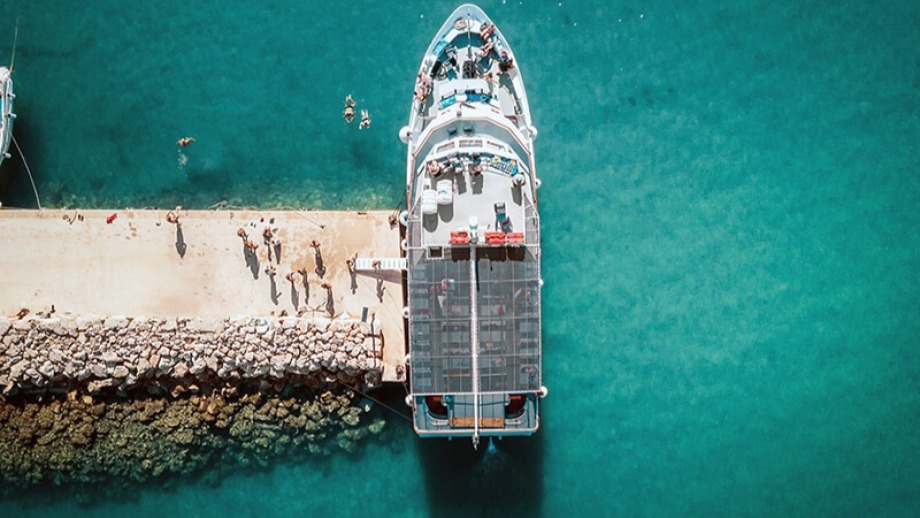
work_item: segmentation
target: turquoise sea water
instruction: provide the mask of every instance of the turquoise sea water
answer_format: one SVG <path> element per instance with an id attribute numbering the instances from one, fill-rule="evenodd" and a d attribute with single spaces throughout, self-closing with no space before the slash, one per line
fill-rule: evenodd
<path id="1" fill-rule="evenodd" d="M 915 516 L 920 513 L 920 160 L 920 7 L 911 2 L 602 2 L 482 2 L 517 52 L 537 125 L 544 249 L 544 380 L 549 389 L 541 434 L 527 441 L 502 440 L 495 454 L 473 456 L 465 442 L 420 442 L 397 417 L 389 425 L 401 430 L 385 444 L 369 443 L 360 456 L 272 468 L 227 479 L 219 486 L 150 487 L 127 502 L 80 505 L 79 499 L 51 492 L 0 503 L 2 516 L 328 515 L 763 516 Z M 232 205 L 385 208 L 397 204 L 404 189 L 404 148 L 398 140 L 420 55 L 454 3 L 241 1 L 81 2 L 1 0 L 0 42 L 19 19 L 16 135 L 26 154 L 46 206 L 209 206 L 223 200 Z M 3 163 L 0 197 L 6 205 L 32 206 L 31 189 L 18 159 Z M 350 93 L 372 112 L 374 126 L 361 132 L 341 122 L 341 98 Z M 187 134 L 197 138 L 181 167 L 174 142 Z"/>

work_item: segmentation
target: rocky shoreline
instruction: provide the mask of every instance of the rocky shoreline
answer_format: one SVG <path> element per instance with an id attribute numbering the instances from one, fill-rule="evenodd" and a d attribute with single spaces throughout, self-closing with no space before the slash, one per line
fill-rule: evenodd
<path id="1" fill-rule="evenodd" d="M 269 466 L 274 460 L 324 456 L 336 451 L 355 452 L 362 437 L 382 432 L 385 422 L 379 413 L 359 404 L 358 390 L 378 385 L 382 371 L 382 340 L 360 321 L 291 317 L 210 319 L 191 318 L 59 317 L 46 313 L 18 319 L 0 318 L 0 480 L 6 491 L 43 484 L 87 486 L 104 482 L 115 487 L 160 480 L 166 483 L 181 475 L 205 476 L 216 480 L 241 468 Z"/>
<path id="2" fill-rule="evenodd" d="M 264 468 L 276 461 L 321 458 L 337 451 L 355 453 L 364 437 L 380 434 L 386 426 L 380 412 L 358 406 L 358 395 L 350 390 L 317 392 L 303 387 L 286 397 L 258 393 L 238 393 L 229 398 L 218 394 L 126 399 L 115 396 L 95 397 L 73 391 L 66 394 L 20 395 L 0 401 L 0 494 L 43 484 L 76 487 L 106 487 L 116 492 L 133 485 L 153 482 L 174 483 L 203 477 L 213 482 L 239 470 Z"/>
<path id="3" fill-rule="evenodd" d="M 225 387 L 231 390 L 249 386 L 280 391 L 288 387 L 307 386 L 313 388 L 340 383 L 350 386 L 375 386 L 379 381 L 382 370 L 380 337 L 372 334 L 370 326 L 359 321 L 293 317 L 212 319 L 188 318 L 173 319 L 108 316 L 55 317 L 48 315 L 17 320 L 0 318 L 0 390 L 5 397 L 28 393 L 80 391 L 95 394 L 111 390 L 123 396 L 140 388 L 152 394 L 171 393 L 174 397 L 186 392 L 196 393 L 211 387 Z"/>

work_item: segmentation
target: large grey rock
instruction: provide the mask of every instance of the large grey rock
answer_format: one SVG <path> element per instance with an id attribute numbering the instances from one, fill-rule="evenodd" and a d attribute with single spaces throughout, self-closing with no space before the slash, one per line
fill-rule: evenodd
<path id="1" fill-rule="evenodd" d="M 279 355 L 273 356 L 270 361 L 272 367 L 282 372 L 288 368 L 291 363 L 292 359 L 290 354 L 285 353 Z"/>
<path id="2" fill-rule="evenodd" d="M 113 379 L 109 378 L 104 379 L 91 381 L 87 387 L 90 392 L 96 392 L 102 389 L 111 387 L 115 384 Z"/>
<path id="3" fill-rule="evenodd" d="M 21 331 L 25 332 L 31 330 L 32 326 L 32 320 L 13 320 L 12 323 L 12 328 L 17 331 Z"/>
<path id="4" fill-rule="evenodd" d="M 4 336 L 9 330 L 12 326 L 11 322 L 8 318 L 0 317 L 0 337 Z"/>
<path id="5" fill-rule="evenodd" d="M 56 371 L 55 365 L 50 361 L 45 361 L 38 370 L 41 374 L 47 378 L 51 378 L 55 375 Z"/>
<path id="6" fill-rule="evenodd" d="M 159 371 L 164 374 L 168 373 L 175 361 L 170 357 L 166 356 L 161 356 L 159 362 L 157 366 Z"/>
<path id="7" fill-rule="evenodd" d="M 100 326 L 102 322 L 101 317 L 94 315 L 83 315 L 76 318 L 77 329 L 80 331 L 83 331 Z"/>
<path id="8" fill-rule="evenodd" d="M 115 368 L 113 372 L 113 376 L 118 379 L 122 379 L 127 377 L 129 373 L 128 368 L 123 365 L 120 365 Z"/>
<path id="9" fill-rule="evenodd" d="M 174 376 L 181 378 L 186 376 L 189 372 L 188 366 L 183 362 L 178 362 L 173 369 Z"/>
<path id="10" fill-rule="evenodd" d="M 105 320 L 104 325 L 104 329 L 109 330 L 114 330 L 126 328 L 128 325 L 129 321 L 126 317 L 122 316 L 110 316 Z"/>
<path id="11" fill-rule="evenodd" d="M 103 378 L 107 376 L 107 370 L 105 364 L 96 363 L 90 364 L 90 371 L 92 375 L 98 378 Z"/>
<path id="12" fill-rule="evenodd" d="M 22 379 L 26 371 L 30 366 L 30 362 L 26 360 L 21 360 L 13 365 L 10 371 L 10 377 L 13 379 L 18 380 Z"/>
<path id="13" fill-rule="evenodd" d="M 193 375 L 197 375 L 201 374 L 206 370 L 207 366 L 206 362 L 205 362 L 204 358 L 199 357 L 194 360 L 192 365 L 189 369 L 189 373 Z"/>
<path id="14" fill-rule="evenodd" d="M 140 377 L 144 377 L 150 374 L 152 368 L 150 364 L 146 358 L 140 358 L 137 363 L 136 366 L 137 375 Z"/>

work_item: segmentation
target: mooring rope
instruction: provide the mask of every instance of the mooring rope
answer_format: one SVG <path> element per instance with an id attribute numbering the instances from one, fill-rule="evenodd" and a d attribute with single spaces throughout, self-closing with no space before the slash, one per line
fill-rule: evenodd
<path id="1" fill-rule="evenodd" d="M 340 381 L 344 385 L 349 388 L 361 394 L 369 399 L 386 408 L 410 423 L 412 423 L 412 419 L 390 406 L 364 392 L 359 389 L 348 384 Z"/>
<path id="2" fill-rule="evenodd" d="M 15 137 L 11 135 L 14 144 L 22 159 L 28 174 L 33 190 L 39 210 L 42 210 L 42 208 L 39 196 L 36 185 L 29 166 L 25 157 Z"/>

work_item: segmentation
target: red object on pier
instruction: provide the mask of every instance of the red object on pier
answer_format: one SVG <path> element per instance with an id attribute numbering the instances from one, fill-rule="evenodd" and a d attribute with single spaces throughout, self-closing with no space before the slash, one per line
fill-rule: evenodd
<path id="1" fill-rule="evenodd" d="M 112 214 L 106 218 L 106 223 L 108 224 L 112 224 L 115 220 L 117 217 L 117 213 L 114 213 Z"/>

